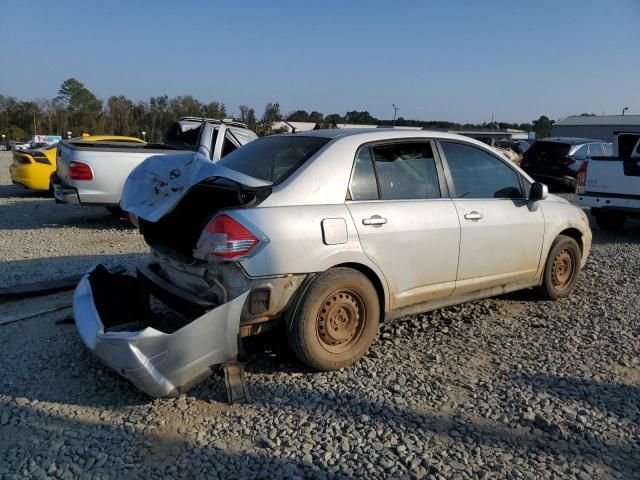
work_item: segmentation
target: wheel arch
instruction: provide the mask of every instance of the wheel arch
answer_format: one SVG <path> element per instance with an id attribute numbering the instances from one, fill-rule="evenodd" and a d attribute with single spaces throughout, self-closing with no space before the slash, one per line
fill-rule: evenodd
<path id="1" fill-rule="evenodd" d="M 384 319 L 386 312 L 386 308 L 388 304 L 386 295 L 387 293 L 385 286 L 377 273 L 370 267 L 360 263 L 352 262 L 347 262 L 332 266 L 331 269 L 343 267 L 346 268 L 350 268 L 359 272 L 366 276 L 371 282 L 376 290 L 380 304 L 381 321 Z"/>
<path id="2" fill-rule="evenodd" d="M 567 236 L 573 239 L 577 242 L 580 249 L 581 257 L 584 253 L 583 235 L 581 231 L 576 228 L 570 227 L 572 228 L 567 228 L 558 233 L 557 237 L 562 235 Z"/>

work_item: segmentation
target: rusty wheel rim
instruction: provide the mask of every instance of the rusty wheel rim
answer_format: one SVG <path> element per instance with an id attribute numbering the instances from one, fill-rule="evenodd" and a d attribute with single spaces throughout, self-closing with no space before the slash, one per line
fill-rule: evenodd
<path id="1" fill-rule="evenodd" d="M 332 353 L 341 353 L 350 349 L 361 337 L 365 322 L 366 314 L 364 303 L 359 295 L 349 290 L 338 290 L 330 295 L 323 301 L 318 313 L 316 325 L 317 336 L 324 349 Z"/>
<path id="2" fill-rule="evenodd" d="M 568 249 L 563 249 L 555 256 L 552 267 L 552 273 L 551 277 L 554 288 L 559 291 L 566 290 L 571 284 L 575 271 L 575 259 L 573 253 Z"/>

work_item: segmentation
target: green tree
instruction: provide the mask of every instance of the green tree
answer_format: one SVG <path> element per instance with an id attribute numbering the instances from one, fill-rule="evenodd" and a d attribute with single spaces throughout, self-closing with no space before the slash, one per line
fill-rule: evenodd
<path id="1" fill-rule="evenodd" d="M 306 122 L 310 121 L 309 118 L 309 113 L 305 110 L 298 110 L 289 114 L 286 119 L 287 121 L 302 122 Z"/>
<path id="2" fill-rule="evenodd" d="M 112 96 L 107 101 L 107 124 L 106 126 L 109 131 L 117 135 L 129 135 L 137 133 L 132 131 L 133 109 L 134 105 L 132 101 L 121 95 L 122 96 Z"/>
<path id="3" fill-rule="evenodd" d="M 203 116 L 203 105 L 191 95 L 186 95 L 184 96 L 179 96 L 172 98 L 169 102 L 170 111 L 175 120 L 184 116 Z"/>
<path id="4" fill-rule="evenodd" d="M 99 117 L 102 111 L 102 101 L 100 100 L 79 81 L 73 78 L 69 78 L 63 82 L 58 92 L 58 96 L 54 99 L 56 109 L 66 111 L 69 115 L 61 117 L 70 123 L 66 126 L 79 133 L 82 131 L 90 131 L 94 129 L 98 122 Z"/>
<path id="5" fill-rule="evenodd" d="M 226 108 L 224 104 L 216 101 L 213 101 L 208 104 L 203 106 L 203 112 L 204 116 L 208 118 L 219 119 L 223 119 L 227 117 Z"/>
<path id="6" fill-rule="evenodd" d="M 345 123 L 358 124 L 377 124 L 378 120 L 371 116 L 368 111 L 350 111 L 345 114 Z"/>
<path id="7" fill-rule="evenodd" d="M 542 138 L 550 136 L 552 126 L 555 122 L 544 115 L 539 117 L 539 119 L 532 122 L 532 126 L 537 138 Z"/>
<path id="8" fill-rule="evenodd" d="M 282 116 L 279 103 L 268 103 L 265 107 L 264 113 L 262 118 L 262 122 L 268 127 L 266 128 L 271 128 L 271 125 L 274 123 L 282 120 Z"/>
<path id="9" fill-rule="evenodd" d="M 331 114 L 327 115 L 324 119 L 323 126 L 325 128 L 336 128 L 338 124 L 344 123 L 344 120 L 341 115 L 337 114 L 333 113 L 335 114 Z"/>
<path id="10" fill-rule="evenodd" d="M 258 125 L 257 127 L 258 120 L 257 122 L 257 117 L 254 109 L 253 108 L 249 108 L 246 114 L 246 120 L 245 122 L 250 129 L 254 131 L 257 131 Z"/>
<path id="11" fill-rule="evenodd" d="M 316 111 L 312 111 L 309 115 L 309 119 L 308 120 L 309 122 L 313 122 L 317 124 L 322 125 L 324 121 L 324 115 L 320 112 Z"/>

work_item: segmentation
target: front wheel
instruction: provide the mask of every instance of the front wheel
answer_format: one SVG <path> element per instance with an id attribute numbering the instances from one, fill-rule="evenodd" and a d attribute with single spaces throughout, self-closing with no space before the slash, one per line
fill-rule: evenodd
<path id="1" fill-rule="evenodd" d="M 580 270 L 581 254 L 580 248 L 577 242 L 571 237 L 560 235 L 555 241 L 551 248 L 545 264 L 545 269 L 543 273 L 543 280 L 542 284 L 539 288 L 539 292 L 544 299 L 556 300 L 568 296 L 574 288 Z"/>
<path id="2" fill-rule="evenodd" d="M 288 341 L 297 357 L 312 368 L 323 371 L 336 370 L 354 363 L 364 355 L 376 337 L 380 316 L 380 305 L 376 289 L 368 278 L 356 270 L 340 267 L 324 272 L 315 278 L 300 301 L 289 322 L 287 330 Z"/>

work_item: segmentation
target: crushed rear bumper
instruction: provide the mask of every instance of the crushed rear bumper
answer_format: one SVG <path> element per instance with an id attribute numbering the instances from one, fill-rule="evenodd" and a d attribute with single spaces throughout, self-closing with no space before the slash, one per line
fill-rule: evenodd
<path id="1" fill-rule="evenodd" d="M 213 366 L 237 359 L 240 316 L 249 291 L 222 305 L 216 306 L 194 319 L 169 328 L 152 319 L 153 315 L 149 308 L 149 293 L 155 295 L 163 290 L 167 298 L 173 297 L 172 291 L 164 291 L 162 279 L 154 277 L 154 273 L 147 269 L 139 269 L 137 277 L 111 272 L 99 264 L 87 272 L 75 290 L 73 304 L 75 322 L 79 333 L 86 346 L 105 364 L 126 378 L 142 391 L 154 397 L 176 396 L 210 375 Z M 206 309 L 205 305 L 193 305 L 193 310 Z M 150 285 L 155 286 L 150 293 Z"/>

